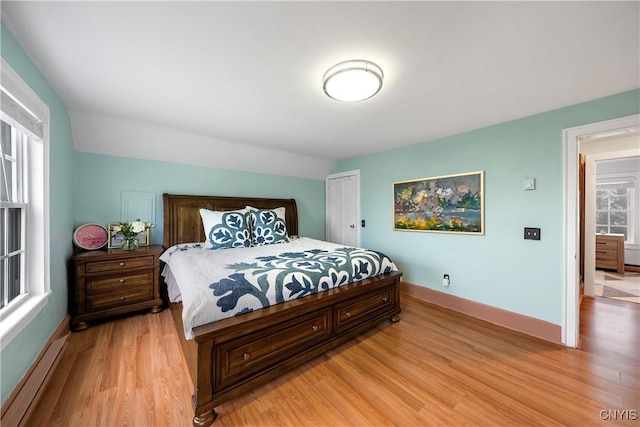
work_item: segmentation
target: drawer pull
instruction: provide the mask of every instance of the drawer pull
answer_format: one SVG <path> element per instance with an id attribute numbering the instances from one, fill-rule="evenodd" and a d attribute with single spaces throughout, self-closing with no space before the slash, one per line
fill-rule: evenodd
<path id="1" fill-rule="evenodd" d="M 121 301 L 125 301 L 126 298 L 124 297 L 120 297 L 119 301 L 120 300 Z"/>
<path id="2" fill-rule="evenodd" d="M 351 316 L 351 313 L 349 311 L 345 311 L 344 314 L 347 318 Z"/>
<path id="3" fill-rule="evenodd" d="M 120 283 L 124 283 L 125 281 L 125 279 L 120 279 L 119 281 Z"/>
<path id="4" fill-rule="evenodd" d="M 120 266 L 125 266 L 125 263 L 124 262 L 120 262 L 119 265 Z"/>
<path id="5" fill-rule="evenodd" d="M 251 353 L 245 352 L 243 354 L 243 359 L 246 360 L 250 358 L 250 354 Z"/>
<path id="6" fill-rule="evenodd" d="M 385 297 L 382 297 L 382 301 L 384 302 L 388 302 L 389 298 L 387 296 L 383 296 Z"/>
<path id="7" fill-rule="evenodd" d="M 318 326 L 316 325 L 312 325 L 312 329 L 313 331 L 317 331 L 318 330 Z"/>

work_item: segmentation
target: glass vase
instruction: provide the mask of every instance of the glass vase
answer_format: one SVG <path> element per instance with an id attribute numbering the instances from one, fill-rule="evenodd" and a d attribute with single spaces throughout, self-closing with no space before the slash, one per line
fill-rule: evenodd
<path id="1" fill-rule="evenodd" d="M 127 251 L 131 251 L 137 249 L 138 247 L 138 242 L 136 238 L 125 238 L 122 243 L 120 249 Z"/>

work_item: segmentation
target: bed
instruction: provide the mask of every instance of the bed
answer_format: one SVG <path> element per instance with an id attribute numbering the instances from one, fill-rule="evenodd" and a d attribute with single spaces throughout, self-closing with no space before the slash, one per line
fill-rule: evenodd
<path id="1" fill-rule="evenodd" d="M 212 424 L 217 416 L 215 407 L 277 377 L 387 320 L 397 323 L 400 310 L 399 290 L 401 273 L 384 267 L 379 275 L 358 280 L 270 305 L 266 304 L 239 314 L 206 323 L 193 327 L 183 323 L 183 303 L 169 304 L 194 387 L 194 426 L 207 426 Z M 200 209 L 216 212 L 240 211 L 248 206 L 261 210 L 283 208 L 287 235 L 298 236 L 298 219 L 296 201 L 291 199 L 247 198 L 164 194 L 164 248 L 168 251 L 185 250 L 203 240 L 205 235 Z M 303 237 L 289 243 L 271 245 L 270 250 L 292 244 L 294 248 L 307 243 Z M 272 261 L 273 255 L 259 257 L 263 262 Z M 237 249 L 222 249 L 226 256 Z M 216 252 L 198 248 L 202 252 Z"/>

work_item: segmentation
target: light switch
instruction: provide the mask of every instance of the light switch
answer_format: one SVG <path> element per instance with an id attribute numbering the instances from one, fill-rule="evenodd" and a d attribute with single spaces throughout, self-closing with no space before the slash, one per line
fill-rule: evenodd
<path id="1" fill-rule="evenodd" d="M 524 183 L 524 189 L 527 190 L 535 190 L 535 178 L 525 178 Z"/>

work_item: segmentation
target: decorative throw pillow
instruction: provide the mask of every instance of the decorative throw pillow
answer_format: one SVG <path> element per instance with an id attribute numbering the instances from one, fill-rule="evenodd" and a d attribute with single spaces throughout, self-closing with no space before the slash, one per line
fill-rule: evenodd
<path id="1" fill-rule="evenodd" d="M 252 241 L 253 246 L 259 246 L 277 243 L 284 243 L 289 241 L 286 227 L 285 216 L 285 208 L 281 207 L 274 209 L 256 209 L 248 206 L 250 227 L 251 227 Z"/>
<path id="2" fill-rule="evenodd" d="M 247 247 L 251 246 L 251 234 L 248 222 L 248 210 L 244 209 L 235 211 L 229 211 L 223 212 L 200 209 L 200 214 L 202 219 L 205 232 L 205 248 L 210 249 L 228 248 Z"/>

